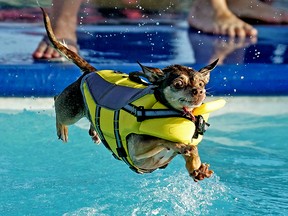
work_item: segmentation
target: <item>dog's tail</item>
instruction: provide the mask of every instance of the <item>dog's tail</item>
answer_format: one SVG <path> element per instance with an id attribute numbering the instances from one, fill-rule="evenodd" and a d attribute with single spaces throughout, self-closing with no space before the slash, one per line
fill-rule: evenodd
<path id="1" fill-rule="evenodd" d="M 51 24 L 50 19 L 48 15 L 42 7 L 40 7 L 42 11 L 43 15 L 45 28 L 49 39 L 54 48 L 62 55 L 69 60 L 73 61 L 84 73 L 88 73 L 96 71 L 96 70 L 97 69 L 92 66 L 85 60 L 76 53 L 67 48 L 64 44 L 58 41 L 54 34 Z"/>

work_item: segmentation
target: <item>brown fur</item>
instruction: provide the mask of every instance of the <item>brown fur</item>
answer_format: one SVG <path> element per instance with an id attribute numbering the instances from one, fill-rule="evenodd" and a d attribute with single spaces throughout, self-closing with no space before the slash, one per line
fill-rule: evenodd
<path id="1" fill-rule="evenodd" d="M 160 102 L 171 108 L 188 113 L 193 117 L 192 110 L 196 107 L 200 106 L 206 96 L 205 85 L 209 82 L 210 72 L 216 66 L 218 59 L 216 61 L 198 71 L 188 67 L 179 65 L 172 65 L 163 69 L 148 67 L 141 65 L 143 72 L 150 82 L 157 86 L 155 93 Z M 127 139 L 128 150 L 134 164 L 140 168 L 151 170 L 165 166 L 178 154 L 182 155 L 186 162 L 186 168 L 191 177 L 196 181 L 201 180 L 212 175 L 213 171 L 208 169 L 209 165 L 201 163 L 197 147 L 180 143 L 176 143 L 169 141 L 146 135 L 130 134 Z M 66 142 L 68 141 L 68 129 L 67 125 L 73 124 L 82 118 L 86 116 L 86 112 L 80 89 L 81 78 L 86 74 L 97 70 L 78 55 L 56 40 L 48 16 L 42 8 L 45 26 L 49 38 L 55 49 L 67 58 L 75 63 L 84 73 L 79 79 L 67 87 L 63 91 L 55 100 L 56 122 L 57 134 L 59 138 Z M 92 125 L 89 132 L 95 142 L 100 141 Z"/>

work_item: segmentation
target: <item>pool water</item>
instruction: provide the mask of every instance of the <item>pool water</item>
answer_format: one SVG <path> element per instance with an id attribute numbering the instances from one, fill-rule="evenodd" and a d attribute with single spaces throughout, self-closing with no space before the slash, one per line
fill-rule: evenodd
<path id="1" fill-rule="evenodd" d="M 137 60 L 145 65 L 162 68 L 172 64 L 182 64 L 198 69 L 221 56 L 221 63 L 211 74 L 211 80 L 208 87 L 209 95 L 225 97 L 228 102 L 224 108 L 214 113 L 210 120 L 211 125 L 199 147 L 202 162 L 209 162 L 215 173 L 212 178 L 196 183 L 189 177 L 181 156 L 176 157 L 166 169 L 143 175 L 134 174 L 123 162 L 115 160 L 103 145 L 94 145 L 88 134 L 88 121 L 82 121 L 69 129 L 69 143 L 64 144 L 57 139 L 55 129 L 55 114 L 53 110 L 53 96 L 60 92 L 81 74 L 78 68 L 70 63 L 58 63 L 43 61 L 34 61 L 31 55 L 44 35 L 44 27 L 42 23 L 0 23 L 0 84 L 0 150 L 0 215 L 95 215 L 120 216 L 165 215 L 169 216 L 200 215 L 288 215 L 287 179 L 288 175 L 288 135 L 287 131 L 288 113 L 288 57 L 287 28 L 283 26 L 255 26 L 260 33 L 257 41 L 247 38 L 243 40 L 205 34 L 188 28 L 184 23 L 171 24 L 152 23 L 143 25 L 80 25 L 77 32 L 80 54 L 98 69 L 111 69 L 129 72 L 140 69 Z"/>
<path id="2" fill-rule="evenodd" d="M 288 120 L 287 97 L 255 98 L 244 97 L 242 98 L 228 98 L 228 105 L 210 118 L 211 125 L 199 147 L 200 154 L 203 162 L 209 162 L 215 173 L 212 178 L 196 183 L 189 176 L 184 166 L 184 161 L 180 156 L 176 157 L 166 169 L 156 171 L 151 174 L 138 175 L 133 172 L 122 162 L 115 160 L 102 144 L 98 146 L 91 141 L 87 130 L 88 122 L 84 120 L 76 125 L 70 127 L 69 142 L 64 144 L 56 138 L 54 113 L 51 107 L 52 99 L 44 99 L 47 103 L 46 107 L 41 103 L 38 108 L 25 107 L 14 110 L 17 105 L 12 106 L 9 101 L 4 101 L 10 108 L 8 112 L 1 106 L 0 119 L 1 154 L 0 159 L 1 190 L 0 205 L 1 215 L 177 215 L 288 215 L 288 187 L 287 183 L 288 173 L 288 160 L 287 156 L 288 144 L 287 124 Z M 24 102 L 18 102 L 23 106 Z"/>

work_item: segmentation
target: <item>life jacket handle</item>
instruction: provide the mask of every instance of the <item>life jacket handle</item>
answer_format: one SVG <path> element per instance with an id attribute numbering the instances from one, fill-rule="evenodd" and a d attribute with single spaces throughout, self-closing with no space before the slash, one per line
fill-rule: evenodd
<path id="1" fill-rule="evenodd" d="M 136 71 L 134 72 L 130 72 L 129 75 L 129 79 L 134 82 L 145 85 L 146 86 L 153 85 L 149 83 L 142 79 L 141 78 L 141 77 L 148 78 L 147 75 L 146 75 L 142 72 Z"/>

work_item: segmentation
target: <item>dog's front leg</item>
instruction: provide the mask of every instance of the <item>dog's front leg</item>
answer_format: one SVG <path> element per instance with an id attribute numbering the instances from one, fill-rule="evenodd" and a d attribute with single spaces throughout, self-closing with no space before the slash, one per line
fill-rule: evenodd
<path id="1" fill-rule="evenodd" d="M 90 124 L 89 134 L 94 142 L 94 143 L 99 144 L 101 143 L 101 140 L 98 135 L 92 124 Z"/>
<path id="2" fill-rule="evenodd" d="M 191 177 L 193 178 L 196 183 L 199 180 L 203 180 L 204 178 L 208 178 L 213 174 L 213 170 L 209 170 L 209 165 L 207 164 L 201 163 L 200 157 L 199 155 L 197 146 L 191 146 L 189 153 L 183 154 L 182 155 L 184 158 L 186 162 L 186 168 Z"/>

